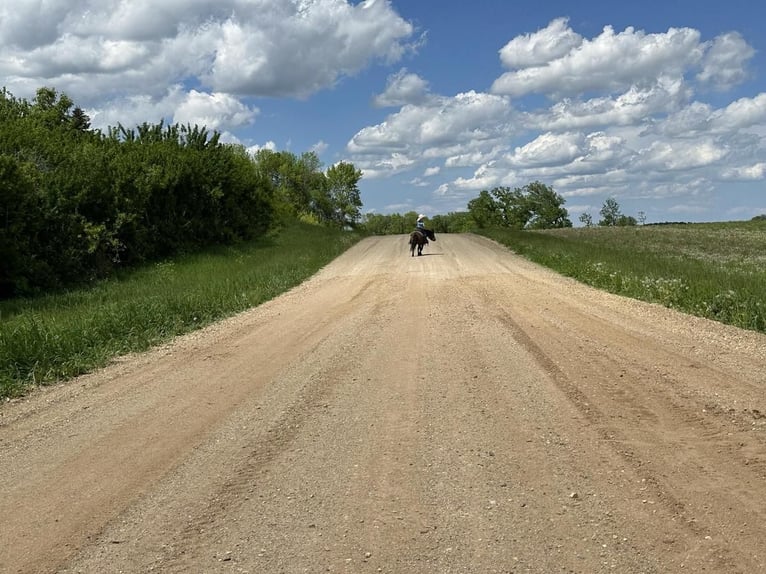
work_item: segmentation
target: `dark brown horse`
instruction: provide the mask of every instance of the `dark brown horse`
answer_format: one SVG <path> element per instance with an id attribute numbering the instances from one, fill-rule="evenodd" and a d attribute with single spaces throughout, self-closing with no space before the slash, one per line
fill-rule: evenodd
<path id="1" fill-rule="evenodd" d="M 436 241 L 435 235 L 433 231 L 429 229 L 417 230 L 412 232 L 409 237 L 409 243 L 411 256 L 414 256 L 416 245 L 417 247 L 417 255 L 421 257 L 422 253 L 423 247 L 428 244 L 428 240 Z"/>

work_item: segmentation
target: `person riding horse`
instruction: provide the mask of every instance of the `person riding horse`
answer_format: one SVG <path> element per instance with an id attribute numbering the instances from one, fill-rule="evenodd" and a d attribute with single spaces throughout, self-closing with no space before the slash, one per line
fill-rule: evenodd
<path id="1" fill-rule="evenodd" d="M 420 214 L 417 219 L 416 228 L 410 235 L 409 242 L 411 255 L 414 255 L 416 246 L 417 248 L 417 254 L 422 255 L 423 247 L 428 244 L 428 239 L 435 241 L 436 239 L 433 230 L 427 229 L 424 222 L 425 216 L 424 214 Z"/>
<path id="2" fill-rule="evenodd" d="M 420 232 L 427 240 L 429 234 L 429 230 L 425 226 L 425 222 L 424 220 L 426 216 L 424 214 L 420 214 L 417 219 L 416 224 L 416 231 Z"/>

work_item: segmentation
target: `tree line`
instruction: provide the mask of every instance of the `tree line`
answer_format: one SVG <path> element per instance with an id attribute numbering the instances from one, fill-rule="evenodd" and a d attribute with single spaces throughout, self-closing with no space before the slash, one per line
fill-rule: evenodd
<path id="1" fill-rule="evenodd" d="M 144 123 L 133 128 L 109 127 L 106 133 L 90 128 L 90 118 L 68 97 L 51 88 L 40 88 L 32 101 L 16 98 L 5 89 L 0 92 L 0 298 L 39 293 L 103 277 L 121 268 L 219 244 L 228 244 L 260 237 L 294 216 L 325 225 L 356 226 L 360 218 L 361 200 L 357 185 L 362 172 L 344 161 L 324 170 L 315 153 L 298 155 L 285 151 L 259 150 L 253 157 L 243 146 L 221 143 L 220 134 L 199 126 Z"/>
<path id="2" fill-rule="evenodd" d="M 460 233 L 475 229 L 498 227 L 520 230 L 527 229 L 548 229 L 573 227 L 568 212 L 564 206 L 566 200 L 551 187 L 539 181 L 535 181 L 523 186 L 512 189 L 506 186 L 499 186 L 489 190 L 482 190 L 479 195 L 468 202 L 466 211 L 454 212 L 429 218 L 429 225 L 437 232 Z M 373 234 L 397 234 L 410 232 L 418 215 L 414 210 L 403 214 L 394 213 L 389 215 L 371 214 L 365 215 L 364 224 L 366 229 Z M 615 198 L 608 197 L 600 210 L 601 218 L 596 225 L 603 226 L 627 226 L 645 222 L 646 216 L 640 211 L 637 218 L 623 214 Z M 587 228 L 594 225 L 592 215 L 583 212 L 579 219 Z"/>

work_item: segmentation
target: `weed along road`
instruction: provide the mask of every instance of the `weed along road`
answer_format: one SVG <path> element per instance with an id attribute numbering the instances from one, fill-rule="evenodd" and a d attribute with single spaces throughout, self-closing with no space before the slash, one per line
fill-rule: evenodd
<path id="1" fill-rule="evenodd" d="M 2 405 L 0 418 L 0 572 L 205 572 L 576 573 L 766 572 L 766 337 L 596 291 L 533 265 L 488 240 L 473 235 L 446 235 L 427 246 L 423 257 L 410 257 L 404 236 L 366 238 L 300 287 L 255 309 L 146 354 L 121 359 L 104 370 Z"/>

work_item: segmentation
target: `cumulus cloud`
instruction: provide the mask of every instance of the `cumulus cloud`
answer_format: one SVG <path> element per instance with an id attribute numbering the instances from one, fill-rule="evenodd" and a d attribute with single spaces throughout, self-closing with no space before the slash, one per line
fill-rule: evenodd
<path id="1" fill-rule="evenodd" d="M 277 151 L 277 144 L 273 141 L 268 141 L 264 144 L 255 144 L 247 147 L 247 152 L 252 156 L 256 156 L 257 152 L 263 149 L 273 151 Z"/>
<path id="2" fill-rule="evenodd" d="M 249 124 L 253 122 L 258 112 L 256 108 L 249 108 L 231 95 L 219 93 L 205 93 L 191 90 L 180 104 L 176 107 L 173 120 L 175 123 L 205 126 L 210 129 L 233 128 Z"/>
<path id="3" fill-rule="evenodd" d="M 677 110 L 688 101 L 692 91 L 678 78 L 668 77 L 658 77 L 652 86 L 645 88 L 633 85 L 623 93 L 616 96 L 604 96 L 581 100 L 566 98 L 554 104 L 548 109 L 527 114 L 525 121 L 528 128 L 550 130 L 592 129 L 604 126 L 618 126 L 633 125 L 644 122 L 648 118 L 655 117 Z"/>
<path id="4" fill-rule="evenodd" d="M 116 126 L 120 124 L 126 127 L 133 127 L 144 122 L 153 123 L 158 123 L 165 118 L 173 117 L 176 109 L 183 105 L 186 100 L 186 93 L 181 85 L 174 85 L 167 88 L 164 94 L 159 97 L 154 97 L 146 94 L 132 95 L 113 99 L 102 103 L 96 107 L 85 108 L 86 113 L 90 116 L 92 127 L 104 130 L 109 126 Z"/>
<path id="5" fill-rule="evenodd" d="M 396 170 L 426 159 L 471 153 L 480 150 L 490 150 L 513 131 L 510 102 L 506 97 L 471 91 L 451 97 L 435 97 L 420 105 L 405 105 L 397 112 L 389 115 L 383 123 L 364 128 L 352 137 L 347 146 L 348 151 L 353 154 L 355 161 L 365 165 L 371 162 L 378 166 L 387 165 Z M 409 158 L 408 164 L 369 158 L 383 158 L 394 155 Z"/>
<path id="6" fill-rule="evenodd" d="M 754 49 L 749 45 L 739 33 L 732 32 L 716 37 L 705 54 L 702 70 L 697 77 L 702 82 L 711 84 L 720 89 L 726 89 L 743 81 L 747 76 L 747 63 L 755 53 Z"/>
<path id="7" fill-rule="evenodd" d="M 375 179 L 388 176 L 394 173 L 398 173 L 407 169 L 415 164 L 415 160 L 402 153 L 394 153 L 374 159 L 360 162 L 355 162 L 355 165 L 361 169 L 364 177 L 371 179 Z"/>
<path id="8" fill-rule="evenodd" d="M 553 60 L 559 59 L 582 44 L 582 37 L 569 28 L 567 18 L 559 18 L 554 20 L 545 28 L 534 33 L 518 36 L 506 44 L 500 51 L 500 60 L 506 68 L 517 69 L 543 65 Z"/>
<path id="9" fill-rule="evenodd" d="M 757 180 L 762 180 L 766 178 L 766 162 L 758 162 L 758 163 L 747 165 L 729 167 L 724 169 L 721 174 L 721 178 L 725 180 L 736 180 L 740 181 Z"/>
<path id="10" fill-rule="evenodd" d="M 535 167 L 549 165 L 555 165 L 563 163 L 569 163 L 579 155 L 582 145 L 582 135 L 575 133 L 553 134 L 549 132 L 542 134 L 524 146 L 517 147 L 512 155 L 507 160 L 510 165 L 520 167 Z"/>
<path id="11" fill-rule="evenodd" d="M 741 98 L 733 102 L 724 108 L 711 113 L 710 118 L 711 124 L 719 131 L 726 130 L 730 131 L 744 129 L 751 127 L 758 126 L 762 127 L 766 126 L 766 94 L 762 93 L 753 98 Z"/>
<path id="12" fill-rule="evenodd" d="M 418 104 L 424 101 L 428 97 L 429 93 L 428 82 L 423 79 L 416 74 L 410 73 L 404 68 L 395 74 L 389 76 L 385 91 L 374 98 L 373 103 L 377 107 L 387 107 L 400 106 L 408 104 Z"/>
<path id="13" fill-rule="evenodd" d="M 652 85 L 657 77 L 682 77 L 685 70 L 701 61 L 704 51 L 698 31 L 688 28 L 671 28 L 665 33 L 648 34 L 630 27 L 617 34 L 610 26 L 606 26 L 600 35 L 591 40 L 585 39 L 577 45 L 570 41 L 567 45 L 570 50 L 554 52 L 558 57 L 542 61 L 537 65 L 515 69 L 500 76 L 492 85 L 492 93 L 519 96 L 534 92 L 563 95 L 574 95 L 594 90 L 613 92 L 624 91 L 635 85 Z M 551 33 L 571 35 L 568 28 L 562 31 L 560 21 L 554 21 L 547 30 Z"/>
<path id="14" fill-rule="evenodd" d="M 206 77 L 208 83 L 217 89 L 236 93 L 305 96 L 322 88 L 332 86 L 341 75 L 353 75 L 374 59 L 397 61 L 407 48 L 401 42 L 413 34 L 413 26 L 394 12 L 388 3 L 370 0 L 354 5 L 336 0 L 322 0 L 310 3 L 283 2 L 269 4 L 271 9 L 249 19 L 231 18 L 220 24 L 220 36 L 216 46 L 211 70 Z"/>
<path id="15" fill-rule="evenodd" d="M 124 96 L 143 94 L 159 95 L 153 86 L 180 83 L 192 78 L 210 92 L 244 95 L 303 97 L 336 84 L 341 77 L 355 74 L 374 61 L 396 62 L 412 46 L 413 26 L 396 13 L 389 2 L 367 0 L 354 4 L 346 0 L 222 0 L 218 3 L 199 0 L 170 0 L 159 3 L 146 0 L 50 0 L 42 4 L 37 0 L 17 0 L 0 6 L 0 74 L 7 79 L 6 86 L 54 85 L 79 101 L 88 99 L 95 92 Z"/>
<path id="16" fill-rule="evenodd" d="M 637 168 L 674 171 L 685 170 L 707 166 L 724 158 L 728 152 L 725 148 L 719 145 L 711 138 L 706 138 L 700 141 L 681 140 L 654 142 L 648 147 L 640 152 Z"/>

